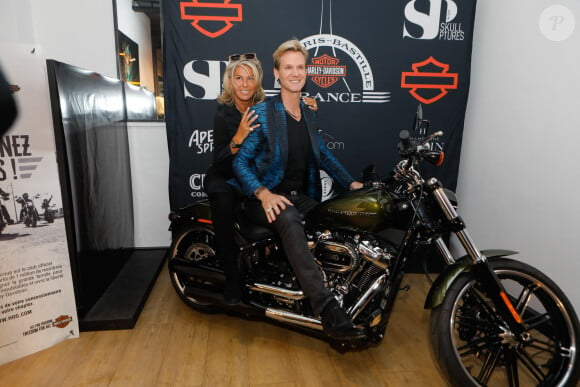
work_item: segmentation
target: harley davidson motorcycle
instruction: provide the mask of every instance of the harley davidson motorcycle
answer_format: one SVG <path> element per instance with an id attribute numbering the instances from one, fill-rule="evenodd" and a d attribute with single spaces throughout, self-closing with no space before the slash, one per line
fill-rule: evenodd
<path id="1" fill-rule="evenodd" d="M 32 199 L 29 198 L 27 193 L 24 193 L 22 197 L 17 198 L 15 201 L 21 204 L 21 208 L 20 217 L 22 222 L 28 227 L 36 227 L 37 223 L 40 218 L 37 210 Z"/>
<path id="2" fill-rule="evenodd" d="M 52 194 L 49 199 L 44 198 L 42 202 L 41 207 L 43 210 L 43 214 L 44 220 L 48 223 L 53 223 L 55 219 L 54 214 L 51 208 L 55 206 L 54 205 L 50 205 L 50 201 L 52 200 Z"/>
<path id="3" fill-rule="evenodd" d="M 10 218 L 8 217 L 8 213 L 6 208 L 2 202 L 3 201 L 8 201 L 9 197 L 9 194 L 5 192 L 0 188 L 0 234 L 9 223 L 10 225 Z"/>
<path id="4" fill-rule="evenodd" d="M 408 130 L 400 133 L 399 152 L 402 158 L 387 179 L 372 179 L 360 190 L 352 191 L 323 202 L 305 218 L 306 237 L 327 286 L 356 325 L 364 329 L 364 338 L 342 342 L 326 337 L 336 349 L 343 351 L 379 344 L 384 336 L 389 316 L 399 290 L 407 260 L 419 246 L 433 245 L 447 265 L 434 282 L 426 298 L 425 307 L 431 309 L 430 334 L 435 357 L 448 380 L 455 386 L 575 386 L 580 377 L 580 324 L 571 303 L 559 287 L 543 273 L 528 264 L 509 258 L 517 252 L 505 250 L 480 250 L 470 235 L 462 218 L 458 215 L 455 195 L 434 178 L 424 178 L 419 167 L 422 161 L 437 165 L 443 161 L 443 152 L 433 150 L 432 143 L 444 133 L 425 134 L 429 124 L 417 110 L 412 137 Z M 168 266 L 172 282 L 181 299 L 196 310 L 208 312 L 228 309 L 250 316 L 262 316 L 287 326 L 325 337 L 319 316 L 314 315 L 286 259 L 278 237 L 271 230 L 254 225 L 240 211 L 236 230 L 245 285 L 242 305 L 225 306 L 222 294 L 224 278 L 220 258 L 216 253 L 209 202 L 201 201 L 170 214 L 173 239 L 168 255 Z M 446 241 L 454 233 L 467 254 L 457 258 L 452 255 Z"/>

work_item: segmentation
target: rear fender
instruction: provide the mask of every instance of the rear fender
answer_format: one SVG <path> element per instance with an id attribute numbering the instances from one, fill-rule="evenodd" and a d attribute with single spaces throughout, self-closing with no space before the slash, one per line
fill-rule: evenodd
<path id="1" fill-rule="evenodd" d="M 467 254 L 457 259 L 457 263 L 456 263 L 447 267 L 436 279 L 430 289 L 425 302 L 424 309 L 433 309 L 442 303 L 450 286 L 460 274 L 466 271 L 469 271 L 473 263 Z M 489 260 L 495 259 L 506 256 L 517 254 L 519 252 L 508 250 L 494 249 L 492 250 L 482 250 L 481 253 Z"/>
<path id="2" fill-rule="evenodd" d="M 177 230 L 181 226 L 185 224 L 199 223 L 212 224 L 212 218 L 209 200 L 203 200 L 181 208 L 169 214 L 169 220 L 171 221 L 170 230 Z"/>

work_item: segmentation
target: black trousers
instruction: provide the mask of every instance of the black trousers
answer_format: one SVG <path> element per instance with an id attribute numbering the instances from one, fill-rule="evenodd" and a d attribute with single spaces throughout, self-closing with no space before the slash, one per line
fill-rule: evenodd
<path id="1" fill-rule="evenodd" d="M 315 315 L 319 315 L 328 302 L 332 300 L 333 294 L 323 285 L 323 278 L 313 258 L 308 246 L 301 217 L 317 206 L 318 202 L 303 194 L 285 195 L 295 206 L 288 206 L 278 215 L 273 223 L 269 223 L 259 200 L 247 200 L 246 209 L 252 220 L 277 232 L 280 236 L 285 253 L 291 266 L 306 297 L 310 300 L 311 306 Z"/>
<path id="2" fill-rule="evenodd" d="M 207 174 L 204 185 L 209 198 L 216 243 L 216 254 L 222 258 L 224 272 L 227 282 L 226 286 L 233 291 L 240 289 L 240 274 L 238 258 L 238 248 L 235 242 L 234 229 L 234 222 L 235 208 L 238 202 L 241 201 L 241 195 L 237 189 L 231 185 L 227 183 L 226 179 L 216 174 Z"/>

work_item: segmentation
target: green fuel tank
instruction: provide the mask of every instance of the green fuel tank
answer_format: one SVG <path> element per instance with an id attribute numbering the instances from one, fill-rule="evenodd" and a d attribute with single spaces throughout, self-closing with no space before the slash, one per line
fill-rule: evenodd
<path id="1" fill-rule="evenodd" d="M 384 187 L 378 187 L 351 191 L 343 195 L 328 200 L 322 203 L 311 212 L 308 217 L 308 221 L 320 225 L 326 226 L 330 228 L 340 228 L 355 229 L 363 231 L 372 232 L 388 228 L 394 228 L 405 227 L 405 217 L 402 210 L 397 204 L 395 196 L 387 191 Z"/>

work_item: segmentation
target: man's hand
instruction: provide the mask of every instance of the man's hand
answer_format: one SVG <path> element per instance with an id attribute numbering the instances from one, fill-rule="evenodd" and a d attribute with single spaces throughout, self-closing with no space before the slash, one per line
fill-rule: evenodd
<path id="1" fill-rule="evenodd" d="M 288 205 L 293 206 L 292 202 L 284 196 L 272 193 L 272 192 L 265 188 L 259 189 L 259 193 L 255 196 L 260 200 L 268 221 L 270 223 L 274 222 L 276 216 L 280 214 L 286 207 Z"/>
<path id="2" fill-rule="evenodd" d="M 363 188 L 363 184 L 362 183 L 357 181 L 353 181 L 350 185 L 349 188 L 350 190 L 354 190 L 358 189 Z"/>

